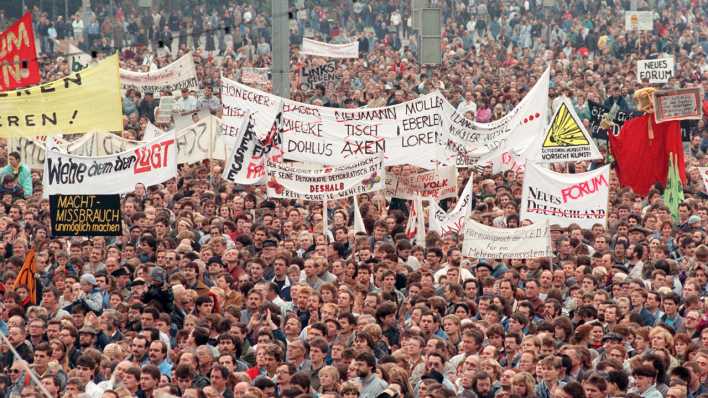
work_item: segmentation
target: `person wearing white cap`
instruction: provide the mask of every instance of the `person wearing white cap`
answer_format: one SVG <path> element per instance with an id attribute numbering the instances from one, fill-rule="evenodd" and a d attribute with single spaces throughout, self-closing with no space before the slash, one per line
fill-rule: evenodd
<path id="1" fill-rule="evenodd" d="M 81 293 L 79 297 L 73 304 L 76 305 L 80 303 L 84 305 L 90 310 L 99 313 L 102 311 L 102 298 L 100 292 L 96 286 L 97 284 L 95 277 L 91 274 L 83 274 L 80 278 Z"/>

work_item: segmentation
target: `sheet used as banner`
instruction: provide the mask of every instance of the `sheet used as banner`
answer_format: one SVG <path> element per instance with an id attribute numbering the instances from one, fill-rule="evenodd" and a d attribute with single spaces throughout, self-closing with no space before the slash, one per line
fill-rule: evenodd
<path id="1" fill-rule="evenodd" d="M 121 98 L 118 75 L 118 55 L 113 55 L 95 65 L 57 80 L 28 88 L 14 91 L 0 92 L 0 136 L 7 137 L 18 136 L 31 137 L 39 135 L 70 134 L 82 134 L 91 131 L 123 131 L 123 122 Z"/>
<path id="2" fill-rule="evenodd" d="M 177 175 L 177 151 L 174 133 L 166 133 L 154 141 L 143 144 L 131 150 L 117 154 L 98 157 L 84 157 L 60 153 L 48 146 L 43 178 L 44 196 L 63 193 L 82 194 L 100 194 L 123 193 L 132 192 L 135 188 L 136 184 L 141 183 L 147 187 L 162 183 Z"/>
<path id="3" fill-rule="evenodd" d="M 704 95 L 702 86 L 682 89 L 659 91 L 654 92 L 654 107 L 655 111 L 654 116 L 657 123 L 675 120 L 700 120 L 703 116 L 702 108 Z"/>
<path id="4" fill-rule="evenodd" d="M 120 236 L 122 232 L 122 223 L 120 195 L 116 194 L 106 195 L 75 195 L 50 195 L 49 199 L 51 227 L 51 235 L 55 237 L 60 236 Z"/>
<path id="5" fill-rule="evenodd" d="M 342 165 L 380 154 L 384 155 L 385 165 L 412 164 L 431 170 L 437 165 L 439 160 L 447 157 L 446 147 L 438 144 L 447 134 L 443 109 L 444 97 L 437 91 L 397 105 L 379 108 L 342 109 L 316 106 L 281 98 L 240 84 L 222 77 L 222 97 L 224 101 L 224 116 L 235 116 L 225 122 L 234 124 L 229 127 L 238 132 L 245 110 L 251 110 L 254 115 L 256 133 L 261 140 L 271 128 L 282 104 L 283 124 L 283 149 L 286 159 L 329 165 Z"/>
<path id="6" fill-rule="evenodd" d="M 465 222 L 462 256 L 486 259 L 528 259 L 553 256 L 551 245 L 551 240 L 548 221 L 517 228 L 497 228 L 488 226 L 470 219 Z"/>
<path id="7" fill-rule="evenodd" d="M 471 175 L 453 210 L 449 214 L 439 207 L 436 201 L 431 201 L 429 207 L 429 230 L 438 232 L 442 236 L 451 233 L 460 233 L 464 228 L 466 216 L 471 213 L 474 200 L 472 186 L 473 178 Z"/>
<path id="8" fill-rule="evenodd" d="M 413 200 L 417 197 L 430 200 L 440 200 L 457 196 L 457 177 L 456 168 L 453 164 L 449 166 L 442 166 L 432 171 L 416 173 L 406 176 L 397 176 L 391 173 L 387 174 L 385 180 L 385 196 L 388 198 L 397 198 L 409 200 Z"/>
<path id="9" fill-rule="evenodd" d="M 359 49 L 359 45 L 358 41 L 351 42 L 346 44 L 333 44 L 321 42 L 306 38 L 303 38 L 303 42 L 301 48 L 300 53 L 304 55 L 316 56 L 330 58 L 358 58 L 359 54 L 358 49 Z"/>
<path id="10" fill-rule="evenodd" d="M 528 219 L 537 224 L 547 220 L 552 224 L 557 224 L 565 226 L 575 223 L 588 230 L 595 224 L 605 225 L 607 215 L 609 187 L 609 165 L 585 173 L 569 174 L 557 173 L 535 164 L 529 164 L 525 171 L 520 214 L 521 219 Z"/>
<path id="11" fill-rule="evenodd" d="M 266 176 L 266 160 L 273 162 L 278 162 L 282 161 L 282 154 L 279 143 L 280 135 L 275 131 L 267 137 L 267 141 L 262 141 L 258 139 L 253 128 L 252 118 L 243 119 L 242 125 L 237 137 L 233 141 L 231 154 L 227 157 L 223 175 L 225 180 L 239 184 L 247 185 L 260 184 L 265 182 Z"/>
<path id="12" fill-rule="evenodd" d="M 557 108 L 550 123 L 547 127 L 545 136 L 541 142 L 540 147 L 537 147 L 536 155 L 529 157 L 530 160 L 538 162 L 574 162 L 579 161 L 601 159 L 602 155 L 578 116 L 576 113 L 572 104 L 568 99 L 564 99 Z"/>
<path id="13" fill-rule="evenodd" d="M 41 78 L 37 58 L 31 12 L 26 12 L 22 17 L 0 34 L 0 91 L 5 91 L 38 84 Z"/>
<path id="14" fill-rule="evenodd" d="M 653 11 L 625 11 L 625 31 L 648 31 L 653 30 Z"/>
<path id="15" fill-rule="evenodd" d="M 33 170 L 43 170 L 46 154 L 46 146 L 47 136 L 37 136 L 32 138 L 16 137 L 12 137 L 8 139 L 8 153 L 15 151 L 19 153 L 21 161 Z M 68 142 L 55 136 L 53 137 L 54 143 L 61 152 L 65 152 Z"/>
<path id="16" fill-rule="evenodd" d="M 158 93 L 162 91 L 166 91 L 171 92 L 183 89 L 197 89 L 198 85 L 195 66 L 193 60 L 192 53 L 188 53 L 165 67 L 154 71 L 144 72 L 137 72 L 120 69 L 121 89 L 128 89 L 132 88 L 144 93 L 147 92 Z"/>
<path id="17" fill-rule="evenodd" d="M 666 58 L 642 60 L 637 60 L 637 81 L 640 83 L 648 81 L 648 82 L 653 84 L 658 83 L 667 83 L 670 78 L 674 75 L 674 57 L 666 57 Z"/>
<path id="18" fill-rule="evenodd" d="M 375 156 L 353 163 L 335 167 L 325 166 L 315 169 L 306 168 L 296 164 L 292 165 L 284 163 L 267 162 L 266 172 L 267 176 L 267 195 L 272 198 L 302 199 L 312 201 L 320 201 L 341 199 L 360 194 L 381 190 L 384 186 L 384 169 L 382 156 Z"/>

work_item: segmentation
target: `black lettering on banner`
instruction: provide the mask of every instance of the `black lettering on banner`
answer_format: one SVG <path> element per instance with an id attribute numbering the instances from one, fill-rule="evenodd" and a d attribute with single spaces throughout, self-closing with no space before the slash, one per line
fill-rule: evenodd
<path id="1" fill-rule="evenodd" d="M 177 138 L 176 142 L 177 144 L 178 156 L 182 158 L 189 157 L 197 151 L 195 150 L 200 150 L 208 156 L 211 143 L 209 139 L 209 134 L 207 134 L 207 122 L 199 122 Z M 207 137 L 206 147 L 202 141 L 205 136 Z"/>
<path id="2" fill-rule="evenodd" d="M 290 139 L 287 144 L 287 152 L 291 153 L 295 152 L 303 154 L 317 155 L 322 156 L 332 156 L 333 152 L 332 143 L 305 141 L 294 140 Z"/>
<path id="3" fill-rule="evenodd" d="M 50 205 L 51 235 L 55 237 L 64 236 L 120 236 L 122 232 L 122 218 L 119 194 L 112 195 L 50 195 L 49 201 Z"/>
<path id="4" fill-rule="evenodd" d="M 58 120 L 57 113 L 55 112 L 48 113 L 32 114 L 30 113 L 22 115 L 4 115 L 0 116 L 0 127 L 36 127 L 57 126 Z"/>
<path id="5" fill-rule="evenodd" d="M 272 102 L 271 102 L 269 97 L 266 96 L 253 91 L 245 90 L 230 84 L 222 84 L 222 96 L 225 95 L 231 97 L 235 97 L 243 100 L 249 102 L 258 104 L 264 106 L 273 106 Z"/>

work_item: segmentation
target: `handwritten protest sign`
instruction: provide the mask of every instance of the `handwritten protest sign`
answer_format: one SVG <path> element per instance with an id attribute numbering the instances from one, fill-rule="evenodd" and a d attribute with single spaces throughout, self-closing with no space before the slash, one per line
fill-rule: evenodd
<path id="1" fill-rule="evenodd" d="M 341 79 L 341 75 L 338 74 L 336 70 L 336 65 L 335 61 L 330 61 L 321 65 L 316 65 L 303 68 L 302 73 L 302 88 L 305 90 L 315 89 L 318 85 L 322 85 L 326 87 L 330 87 L 336 84 Z"/>
<path id="2" fill-rule="evenodd" d="M 33 29 L 31 12 L 26 12 L 20 19 L 8 27 L 4 32 L 0 33 L 0 91 L 5 91 L 36 84 L 40 82 L 40 74 L 35 45 L 35 39 Z"/>
<path id="3" fill-rule="evenodd" d="M 438 232 L 442 237 L 450 232 L 457 233 L 463 230 L 466 216 L 471 212 L 474 199 L 472 188 L 472 175 L 468 181 L 454 208 L 449 214 L 439 207 L 435 201 L 431 201 L 429 211 L 430 215 L 429 220 L 429 230 Z"/>
<path id="4" fill-rule="evenodd" d="M 121 98 L 118 77 L 118 55 L 113 55 L 95 65 L 55 81 L 15 91 L 0 92 L 0 136 L 8 137 L 15 136 L 31 137 L 41 135 L 52 135 L 62 133 L 82 134 L 91 131 L 122 131 L 123 125 Z"/>
<path id="5" fill-rule="evenodd" d="M 670 78 L 674 75 L 674 57 L 667 57 L 667 58 L 643 60 L 637 61 L 637 81 L 641 83 L 647 81 L 652 84 L 657 83 L 667 83 Z"/>
<path id="6" fill-rule="evenodd" d="M 177 175 L 177 153 L 174 133 L 165 133 L 156 140 L 139 146 L 131 150 L 112 155 L 97 157 L 83 157 L 75 155 L 63 154 L 53 149 L 48 146 L 43 178 L 44 196 L 69 192 L 77 194 L 104 194 L 132 192 L 135 188 L 136 184 L 141 183 L 147 187 L 161 183 Z"/>
<path id="7" fill-rule="evenodd" d="M 51 195 L 49 199 L 52 236 L 56 237 L 63 236 L 120 236 L 122 232 L 122 222 L 120 198 L 119 194 L 103 195 L 63 195 Z"/>
<path id="8" fill-rule="evenodd" d="M 455 165 L 449 166 L 442 166 L 433 171 L 417 173 L 407 176 L 398 176 L 391 174 L 387 174 L 385 181 L 385 195 L 390 198 L 392 197 L 409 200 L 413 200 L 417 197 L 433 200 L 440 200 L 451 197 L 457 197 L 457 175 Z"/>
<path id="9" fill-rule="evenodd" d="M 565 226 L 575 223 L 584 228 L 590 229 L 596 223 L 605 224 L 607 215 L 609 186 L 609 165 L 589 172 L 573 174 L 563 174 L 554 172 L 535 164 L 528 164 L 525 172 L 520 213 L 520 219 L 528 219 L 536 223 L 548 222 Z"/>
<path id="10" fill-rule="evenodd" d="M 177 60 L 161 69 L 143 73 L 120 69 L 121 88 L 124 89 L 134 88 L 143 93 L 147 92 L 158 93 L 162 91 L 172 92 L 183 89 L 197 89 L 198 85 L 192 53 L 188 53 Z"/>
<path id="11" fill-rule="evenodd" d="M 655 119 L 657 123 L 673 120 L 700 120 L 702 117 L 702 110 L 703 92 L 702 87 L 696 87 L 683 89 L 660 91 L 656 91 L 654 94 Z"/>
<path id="12" fill-rule="evenodd" d="M 588 105 L 590 112 L 590 125 L 592 138 L 607 140 L 608 138 L 608 129 L 602 128 L 601 123 L 606 114 L 611 114 L 607 116 L 614 124 L 610 129 L 613 134 L 617 135 L 625 121 L 642 114 L 638 112 L 627 112 L 617 109 L 612 113 L 610 109 L 599 103 L 589 100 L 588 101 Z"/>
<path id="13" fill-rule="evenodd" d="M 625 31 L 649 31 L 653 29 L 653 11 L 625 11 Z"/>
<path id="14" fill-rule="evenodd" d="M 553 255 L 548 220 L 542 223 L 516 228 L 496 228 L 482 224 L 470 219 L 465 222 L 462 256 L 486 259 L 529 259 L 541 257 L 549 257 Z"/>
<path id="15" fill-rule="evenodd" d="M 337 167 L 304 168 L 297 165 L 293 166 L 283 163 L 268 162 L 266 169 L 268 181 L 266 185 L 268 197 L 279 198 L 301 199 L 313 201 L 335 200 L 383 189 L 384 183 L 384 173 L 383 160 L 380 155 L 354 163 Z"/>

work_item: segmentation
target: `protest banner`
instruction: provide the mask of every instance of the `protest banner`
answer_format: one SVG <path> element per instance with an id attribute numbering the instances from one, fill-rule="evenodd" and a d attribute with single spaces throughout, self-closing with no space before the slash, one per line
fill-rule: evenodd
<path id="1" fill-rule="evenodd" d="M 625 21 L 625 31 L 649 31 L 653 30 L 653 11 L 624 11 Z"/>
<path id="2" fill-rule="evenodd" d="M 158 93 L 162 91 L 172 92 L 180 90 L 184 88 L 189 89 L 198 89 L 198 85 L 192 53 L 188 53 L 163 68 L 154 71 L 144 72 L 137 72 L 120 69 L 121 88 L 125 90 L 132 88 L 144 93 L 149 92 L 154 93 Z"/>
<path id="3" fill-rule="evenodd" d="M 275 133 L 268 136 L 273 138 L 271 141 L 263 142 L 257 138 L 254 129 L 253 119 L 249 117 L 242 121 L 242 126 L 237 136 L 233 141 L 234 145 L 229 145 L 234 148 L 226 160 L 223 174 L 223 178 L 228 181 L 245 185 L 259 184 L 265 182 L 266 172 L 266 160 L 273 162 L 277 162 L 282 161 L 282 152 L 279 144 L 280 134 Z"/>
<path id="4" fill-rule="evenodd" d="M 267 162 L 266 170 L 268 181 L 266 185 L 268 197 L 275 198 L 300 199 L 312 201 L 318 201 L 342 199 L 347 197 L 380 190 L 384 188 L 384 173 L 383 160 L 381 156 L 375 156 L 353 163 L 336 167 L 325 166 L 317 169 L 304 168 L 296 164 L 292 165 L 284 163 Z"/>
<path id="5" fill-rule="evenodd" d="M 7 137 L 18 136 L 31 137 L 40 135 L 69 134 L 81 134 L 91 131 L 122 131 L 123 127 L 122 108 L 118 77 L 118 55 L 113 55 L 93 66 L 55 81 L 15 91 L 0 92 L 0 136 Z"/>
<path id="6" fill-rule="evenodd" d="M 78 156 L 93 157 L 111 155 L 133 149 L 143 144 L 143 141 L 128 140 L 118 135 L 111 133 L 89 133 L 83 135 L 76 140 L 67 144 L 67 153 Z"/>
<path id="7" fill-rule="evenodd" d="M 120 200 L 120 195 L 116 194 L 104 195 L 65 195 L 49 195 L 51 230 L 52 237 L 71 236 L 120 236 L 122 232 L 122 216 Z"/>
<path id="8" fill-rule="evenodd" d="M 385 196 L 388 198 L 397 198 L 409 200 L 413 200 L 417 197 L 429 200 L 440 200 L 457 196 L 457 175 L 455 165 L 449 166 L 442 166 L 432 171 L 412 174 L 408 176 L 398 176 L 391 174 L 387 174 L 385 180 Z"/>
<path id="9" fill-rule="evenodd" d="M 301 85 L 303 90 L 310 90 L 315 89 L 319 84 L 327 87 L 335 85 L 342 77 L 337 73 L 335 61 L 330 61 L 321 65 L 315 65 L 303 68 L 301 73 L 302 81 Z"/>
<path id="10" fill-rule="evenodd" d="M 35 39 L 32 22 L 32 14 L 28 11 L 18 20 L 0 34 L 0 91 L 5 91 L 37 84 L 40 82 L 40 74 L 35 45 Z"/>
<path id="11" fill-rule="evenodd" d="M 347 58 L 358 58 L 359 54 L 358 50 L 359 46 L 358 41 L 345 44 L 332 44 L 321 42 L 306 38 L 303 38 L 303 42 L 301 46 L 300 54 L 305 55 L 316 56 L 328 58 L 338 58 L 342 59 Z"/>
<path id="12" fill-rule="evenodd" d="M 708 167 L 698 167 L 698 169 L 700 172 L 701 177 L 704 184 L 705 189 L 705 193 L 706 191 L 708 194 Z"/>
<path id="13" fill-rule="evenodd" d="M 221 126 L 218 118 L 212 115 L 208 116 L 180 130 L 176 134 L 176 141 L 179 164 L 192 164 L 208 159 L 225 160 L 227 151 L 225 142 L 220 134 Z"/>
<path id="14" fill-rule="evenodd" d="M 536 155 L 531 157 L 530 159 L 537 162 L 561 162 L 590 160 L 601 159 L 602 155 L 578 116 L 575 111 L 571 102 L 565 98 L 560 104 L 553 116 L 551 122 L 546 129 L 546 134 L 542 141 Z"/>
<path id="15" fill-rule="evenodd" d="M 43 170 L 46 154 L 46 149 L 47 136 L 37 136 L 32 138 L 16 137 L 10 137 L 8 140 L 8 145 L 7 147 L 8 153 L 14 151 L 19 153 L 21 161 L 33 170 Z M 67 143 L 66 141 L 55 136 L 53 137 L 54 143 L 58 148 L 58 151 L 65 152 Z"/>
<path id="16" fill-rule="evenodd" d="M 174 97 L 164 96 L 160 98 L 159 105 L 155 119 L 155 122 L 159 124 L 169 124 L 171 123 L 175 105 L 176 102 Z"/>
<path id="17" fill-rule="evenodd" d="M 148 121 L 143 133 L 142 141 L 151 141 L 153 140 L 160 135 L 164 133 L 164 131 Z"/>
<path id="18" fill-rule="evenodd" d="M 488 226 L 470 219 L 465 222 L 462 256 L 486 259 L 528 259 L 553 256 L 553 251 L 551 247 L 551 240 L 548 221 L 537 224 L 516 228 L 497 228 Z"/>
<path id="19" fill-rule="evenodd" d="M 472 187 L 472 175 L 468 181 L 454 208 L 449 214 L 439 207 L 435 201 L 430 201 L 429 214 L 429 230 L 438 232 L 442 237 L 450 232 L 459 233 L 463 230 L 465 223 L 465 219 L 472 211 L 474 199 Z"/>
<path id="20" fill-rule="evenodd" d="M 526 169 L 524 178 L 520 216 L 521 220 L 528 219 L 536 223 L 541 223 L 547 220 L 552 224 L 566 226 L 575 223 L 588 230 L 596 223 L 605 225 L 607 215 L 609 186 L 609 165 L 585 173 L 569 174 L 563 174 L 554 172 L 535 164 L 529 164 Z"/>
<path id="21" fill-rule="evenodd" d="M 240 79 L 241 83 L 249 85 L 255 85 L 266 86 L 270 84 L 270 68 L 261 68 L 245 67 L 240 69 Z"/>
<path id="22" fill-rule="evenodd" d="M 382 153 L 386 165 L 411 164 L 431 170 L 435 168 L 439 160 L 447 157 L 446 148 L 439 144 L 447 134 L 443 109 L 444 97 L 437 91 L 397 105 L 379 108 L 342 109 L 316 106 L 281 98 L 240 84 L 222 77 L 225 123 L 230 130 L 238 132 L 245 110 L 253 111 L 256 135 L 262 139 L 267 134 L 282 106 L 283 149 L 286 159 L 330 165 L 342 165 Z"/>
<path id="23" fill-rule="evenodd" d="M 617 135 L 625 121 L 637 116 L 641 115 L 641 112 L 633 112 L 635 111 L 626 112 L 619 109 L 616 105 L 614 109 L 610 109 L 599 103 L 589 100 L 588 101 L 588 105 L 590 112 L 590 118 L 591 136 L 596 139 L 607 140 L 608 138 L 608 130 L 611 130 L 610 133 Z M 615 124 L 608 129 L 601 126 L 604 117 Z"/>
<path id="24" fill-rule="evenodd" d="M 704 95 L 702 87 L 693 87 L 693 88 L 659 91 L 654 92 L 654 107 L 655 111 L 654 116 L 657 123 L 675 120 L 699 120 L 703 117 L 702 108 Z"/>
<path id="25" fill-rule="evenodd" d="M 641 60 L 637 60 L 637 81 L 641 83 L 649 81 L 648 82 L 653 84 L 658 83 L 667 83 L 670 78 L 674 76 L 674 58 L 671 57 L 657 59 Z"/>
<path id="26" fill-rule="evenodd" d="M 135 188 L 136 184 L 140 183 L 147 187 L 161 183 L 177 175 L 177 153 L 174 133 L 166 133 L 154 141 L 143 144 L 131 150 L 112 155 L 96 157 L 85 157 L 61 153 L 48 146 L 43 178 L 44 196 L 70 192 L 74 194 L 100 194 L 123 193 L 132 192 Z"/>

